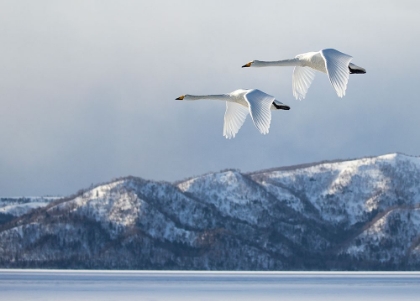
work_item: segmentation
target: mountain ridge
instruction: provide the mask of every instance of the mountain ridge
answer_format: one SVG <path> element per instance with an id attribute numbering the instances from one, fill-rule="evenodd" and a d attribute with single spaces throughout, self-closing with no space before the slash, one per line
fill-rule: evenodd
<path id="1" fill-rule="evenodd" d="M 396 153 L 348 160 L 324 161 L 243 173 L 236 169 L 227 169 L 173 182 L 147 180 L 139 177 L 127 176 L 81 190 L 74 195 L 51 202 L 44 207 L 35 209 L 0 225 L 0 267 L 80 268 L 240 270 L 411 270 L 420 268 L 420 157 Z"/>

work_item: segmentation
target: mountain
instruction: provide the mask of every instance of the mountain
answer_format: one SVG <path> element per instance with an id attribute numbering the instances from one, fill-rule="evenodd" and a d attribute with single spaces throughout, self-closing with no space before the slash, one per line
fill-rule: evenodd
<path id="1" fill-rule="evenodd" d="M 401 154 L 389 154 L 383 156 L 341 161 L 330 161 L 245 173 L 235 170 L 227 170 L 203 175 L 174 183 L 149 181 L 136 177 L 125 177 L 81 191 L 74 196 L 50 201 L 45 205 L 5 221 L 0 226 L 0 267 L 13 268 L 155 269 L 252 270 L 414 270 L 420 268 L 420 158 Z"/>

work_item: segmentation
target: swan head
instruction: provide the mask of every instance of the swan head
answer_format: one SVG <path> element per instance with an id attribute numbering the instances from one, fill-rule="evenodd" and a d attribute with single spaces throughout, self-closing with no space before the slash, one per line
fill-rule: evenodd
<path id="1" fill-rule="evenodd" d="M 242 68 L 247 67 L 251 67 L 252 63 L 253 65 L 255 61 L 251 61 L 246 64 L 242 66 Z"/>
<path id="2" fill-rule="evenodd" d="M 175 99 L 178 100 L 183 100 L 185 97 L 185 95 L 182 95 L 177 98 Z"/>
<path id="3" fill-rule="evenodd" d="M 264 66 L 263 62 L 258 60 L 253 60 L 242 66 L 242 68 L 247 67 L 259 67 Z"/>

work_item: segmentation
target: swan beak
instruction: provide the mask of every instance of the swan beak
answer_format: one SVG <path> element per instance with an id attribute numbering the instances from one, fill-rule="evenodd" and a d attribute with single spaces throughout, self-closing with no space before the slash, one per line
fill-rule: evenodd
<path id="1" fill-rule="evenodd" d="M 186 95 L 183 95 L 177 98 L 175 99 L 178 100 L 183 100 L 185 96 Z"/>
<path id="2" fill-rule="evenodd" d="M 250 67 L 252 63 L 253 62 L 250 62 L 242 66 L 242 68 L 246 67 Z"/>

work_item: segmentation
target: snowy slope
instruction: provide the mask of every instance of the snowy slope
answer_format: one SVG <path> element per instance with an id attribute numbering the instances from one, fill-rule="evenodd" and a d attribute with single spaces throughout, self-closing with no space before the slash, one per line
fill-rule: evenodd
<path id="1" fill-rule="evenodd" d="M 229 170 L 224 172 L 208 174 L 204 176 L 188 180 L 177 185 L 181 191 L 189 194 L 209 204 L 213 205 L 225 216 L 233 217 L 246 222 L 256 225 L 264 222 L 264 212 L 270 209 L 271 203 L 270 196 L 265 189 L 261 187 L 241 173 L 233 170 Z M 287 197 L 294 198 L 289 193 Z"/>
<path id="2" fill-rule="evenodd" d="M 32 210 L 38 208 L 45 207 L 51 202 L 55 200 L 59 199 L 59 197 L 0 197 L 0 213 L 5 214 L 9 214 L 15 216 L 20 216 L 27 213 Z"/>
<path id="3" fill-rule="evenodd" d="M 276 188 L 285 187 L 300 195 L 302 199 L 309 201 L 316 209 L 323 219 L 336 223 L 345 223 L 350 226 L 358 222 L 364 222 L 372 211 L 383 210 L 388 207 L 399 203 L 410 204 L 420 203 L 420 158 L 407 156 L 399 154 L 391 154 L 372 158 L 366 158 L 355 160 L 332 163 L 325 163 L 297 169 L 253 173 L 252 177 L 274 193 Z M 296 206 L 293 202 L 290 206 Z"/>

